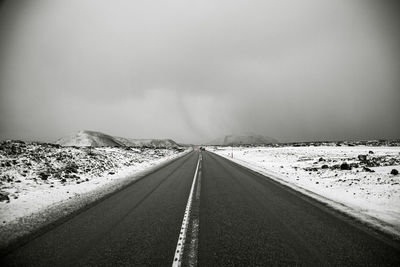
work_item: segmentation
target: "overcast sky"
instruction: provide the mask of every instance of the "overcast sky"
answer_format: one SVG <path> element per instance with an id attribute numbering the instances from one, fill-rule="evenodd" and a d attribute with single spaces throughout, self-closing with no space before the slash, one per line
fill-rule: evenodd
<path id="1" fill-rule="evenodd" d="M 96 130 L 113 135 L 136 138 L 171 138 L 180 142 L 203 142 L 231 133 L 253 132 L 273 137 L 281 141 L 400 138 L 400 57 L 399 10 L 394 1 L 338 0 L 277 1 L 187 0 L 183 1 L 85 0 L 56 0 L 16 1 L 6 1 L 0 8 L 0 139 L 15 139 L 52 141 L 81 129 Z"/>

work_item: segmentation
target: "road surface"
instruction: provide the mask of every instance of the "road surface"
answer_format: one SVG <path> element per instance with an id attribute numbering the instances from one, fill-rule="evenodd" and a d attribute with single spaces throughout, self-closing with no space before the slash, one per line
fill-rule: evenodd
<path id="1" fill-rule="evenodd" d="M 198 159 L 200 152 L 194 151 L 143 178 L 121 191 L 35 238 L 19 245 L 0 259 L 0 266 L 158 266 L 184 265 L 213 266 L 320 265 L 359 265 L 400 266 L 400 254 L 399 243 L 364 226 L 318 202 L 212 153 L 202 151 L 202 161 Z M 185 224 L 184 215 L 186 211 L 188 219 Z M 183 246 L 176 246 L 181 242 Z"/>

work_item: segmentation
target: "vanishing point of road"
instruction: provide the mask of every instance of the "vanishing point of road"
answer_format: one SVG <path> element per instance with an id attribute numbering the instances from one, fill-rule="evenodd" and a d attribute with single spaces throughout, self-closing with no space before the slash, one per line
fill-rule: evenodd
<path id="1" fill-rule="evenodd" d="M 253 172 L 226 159 L 209 152 L 196 150 L 172 162 L 126 187 L 92 206 L 44 231 L 22 241 L 1 255 L 0 266 L 189 266 L 268 266 L 272 265 L 333 266 L 400 266 L 400 244 L 392 238 L 367 227 L 349 217 L 268 178 Z"/>

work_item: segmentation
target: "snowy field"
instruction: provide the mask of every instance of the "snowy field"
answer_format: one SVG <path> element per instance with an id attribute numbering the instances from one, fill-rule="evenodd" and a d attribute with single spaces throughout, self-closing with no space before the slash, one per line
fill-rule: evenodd
<path id="1" fill-rule="evenodd" d="M 400 176 L 394 170 L 400 171 L 400 147 L 339 146 L 307 146 L 303 147 L 233 147 L 207 147 L 208 150 L 232 160 L 238 163 L 263 174 L 328 204 L 340 210 L 387 232 L 400 236 Z"/>
<path id="2" fill-rule="evenodd" d="M 4 238 L 5 231 L 16 225 L 22 229 L 24 224 L 29 224 L 29 220 L 33 222 L 39 219 L 46 216 L 47 211 L 54 214 L 54 209 L 67 214 L 82 206 L 115 190 L 137 178 L 143 173 L 187 152 L 182 149 L 124 148 L 111 147 L 95 148 L 62 147 L 57 145 L 33 143 L 27 143 L 16 141 L 5 141 L 0 143 L 0 237 Z"/>

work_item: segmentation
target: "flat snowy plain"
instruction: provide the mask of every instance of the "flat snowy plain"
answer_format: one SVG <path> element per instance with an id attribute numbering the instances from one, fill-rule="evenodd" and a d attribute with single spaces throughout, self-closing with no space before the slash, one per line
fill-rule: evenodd
<path id="1" fill-rule="evenodd" d="M 317 146 L 289 147 L 210 147 L 206 149 L 262 174 L 272 178 L 301 192 L 317 199 L 368 224 L 400 238 L 400 175 L 390 174 L 393 169 L 400 171 L 400 147 L 341 146 Z M 345 162 L 349 165 L 341 165 Z"/>

